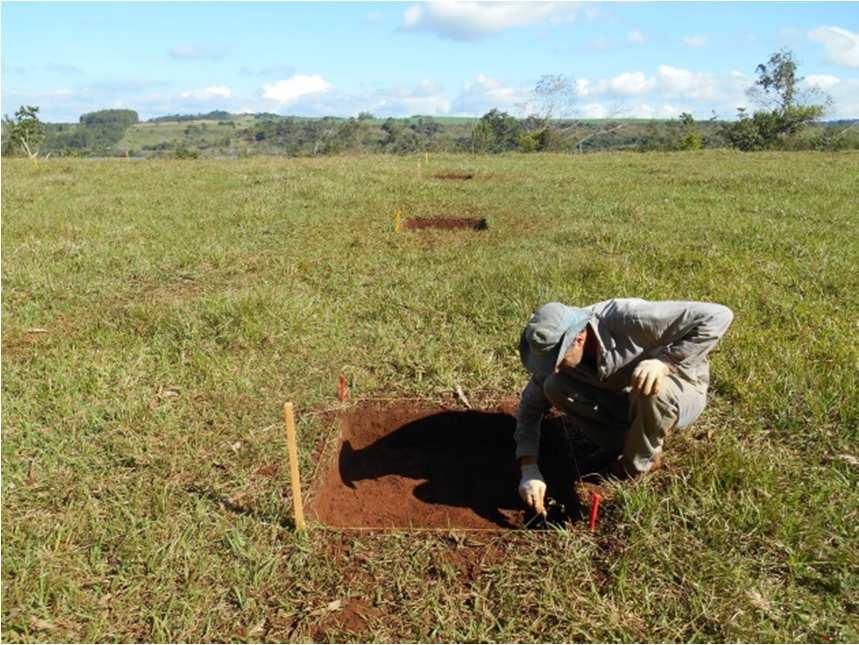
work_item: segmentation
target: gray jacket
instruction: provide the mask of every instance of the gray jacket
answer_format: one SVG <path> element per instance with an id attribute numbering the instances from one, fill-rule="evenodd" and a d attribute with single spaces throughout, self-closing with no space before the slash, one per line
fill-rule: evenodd
<path id="1" fill-rule="evenodd" d="M 595 334 L 599 347 L 596 374 L 586 369 L 576 370 L 576 376 L 598 387 L 617 392 L 629 392 L 631 375 L 639 361 L 656 357 L 671 366 L 673 372 L 705 394 L 709 383 L 709 353 L 727 330 L 733 319 L 732 310 L 720 304 L 688 301 L 646 301 L 635 297 L 603 301 L 586 307 L 592 315 L 588 323 L 589 331 Z M 517 455 L 538 453 L 541 419 L 551 406 L 543 391 L 543 379 L 533 375 L 522 394 L 518 410 L 516 431 Z M 691 420 L 685 418 L 681 408 L 678 426 L 685 427 Z M 687 411 L 696 416 L 698 411 Z"/>

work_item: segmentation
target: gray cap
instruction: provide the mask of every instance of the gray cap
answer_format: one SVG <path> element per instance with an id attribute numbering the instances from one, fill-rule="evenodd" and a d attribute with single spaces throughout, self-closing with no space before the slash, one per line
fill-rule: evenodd
<path id="1" fill-rule="evenodd" d="M 533 313 L 521 335 L 519 349 L 522 362 L 526 369 L 533 374 L 542 377 L 552 374 L 560 361 L 566 353 L 577 335 L 584 329 L 591 317 L 591 312 L 586 309 L 568 306 L 554 302 L 543 305 Z"/>

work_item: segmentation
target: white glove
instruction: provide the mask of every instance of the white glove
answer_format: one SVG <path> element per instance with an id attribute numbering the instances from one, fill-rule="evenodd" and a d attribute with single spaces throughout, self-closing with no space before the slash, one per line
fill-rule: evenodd
<path id="1" fill-rule="evenodd" d="M 632 374 L 631 383 L 633 389 L 646 396 L 655 395 L 660 391 L 664 378 L 671 372 L 670 367 L 664 362 L 658 359 L 648 359 L 640 362 L 636 367 Z"/>
<path id="2" fill-rule="evenodd" d="M 518 490 L 520 496 L 527 506 L 534 510 L 538 514 L 545 516 L 546 512 L 544 503 L 547 487 L 537 464 L 526 464 L 521 466 L 521 478 Z"/>

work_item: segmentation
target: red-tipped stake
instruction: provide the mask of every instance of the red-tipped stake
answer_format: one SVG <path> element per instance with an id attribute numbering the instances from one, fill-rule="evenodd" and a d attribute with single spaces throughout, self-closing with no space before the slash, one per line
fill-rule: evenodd
<path id="1" fill-rule="evenodd" d="M 601 497 L 599 494 L 594 493 L 592 496 L 592 501 L 590 515 L 590 520 L 589 527 L 591 532 L 595 532 L 596 528 L 598 514 Z"/>
<path id="2" fill-rule="evenodd" d="M 341 373 L 339 377 L 338 388 L 338 399 L 342 402 L 346 400 L 348 392 L 347 382 L 346 377 Z"/>

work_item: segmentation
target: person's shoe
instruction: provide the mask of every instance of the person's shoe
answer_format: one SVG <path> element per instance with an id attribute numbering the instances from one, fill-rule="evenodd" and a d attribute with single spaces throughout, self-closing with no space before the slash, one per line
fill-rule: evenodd
<path id="1" fill-rule="evenodd" d="M 582 508 L 589 508 L 594 494 L 598 494 L 604 501 L 612 498 L 612 490 L 607 484 L 611 481 L 622 481 L 633 480 L 656 471 L 662 466 L 662 457 L 659 453 L 654 459 L 650 469 L 645 473 L 631 474 L 623 463 L 623 459 L 616 456 L 600 470 L 586 474 L 578 481 L 574 483 L 574 492 Z"/>
<path id="2" fill-rule="evenodd" d="M 661 453 L 655 456 L 649 470 L 644 472 L 635 472 L 627 467 L 622 458 L 615 460 L 609 464 L 606 470 L 606 474 L 610 477 L 622 481 L 627 480 L 636 479 L 645 475 L 651 474 L 661 468 L 662 464 L 662 458 Z"/>

